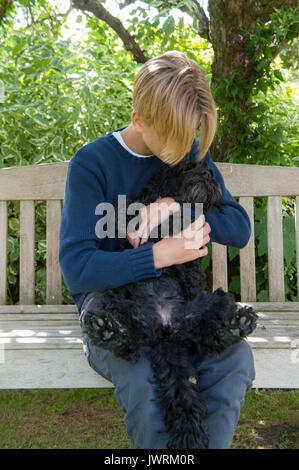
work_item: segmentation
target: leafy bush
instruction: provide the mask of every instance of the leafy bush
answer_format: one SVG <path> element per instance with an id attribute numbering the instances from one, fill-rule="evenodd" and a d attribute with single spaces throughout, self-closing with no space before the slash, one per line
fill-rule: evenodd
<path id="1" fill-rule="evenodd" d="M 109 54 L 105 45 L 107 41 L 117 49 L 119 43 L 115 37 L 99 29 L 96 33 L 91 33 L 87 44 L 72 44 L 70 40 L 55 40 L 49 28 L 43 22 L 37 30 L 21 29 L 13 31 L 0 45 L 0 54 L 2 65 L 0 76 L 2 87 L 0 110 L 0 168 L 11 166 L 21 166 L 69 160 L 80 147 L 113 129 L 119 128 L 129 123 L 131 110 L 131 91 L 136 65 L 127 60 L 127 55 L 120 47 L 113 56 Z M 11 200 L 8 204 L 8 303 L 18 303 L 19 241 L 19 203 Z M 46 213 L 44 201 L 36 201 L 36 302 L 41 303 L 45 302 L 46 251 Z M 63 300 L 68 303 L 71 299 L 63 282 Z"/>

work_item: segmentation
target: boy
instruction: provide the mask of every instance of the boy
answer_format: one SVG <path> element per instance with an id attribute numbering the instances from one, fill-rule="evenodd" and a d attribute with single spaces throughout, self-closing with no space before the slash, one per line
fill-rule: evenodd
<path id="1" fill-rule="evenodd" d="M 82 147 L 69 162 L 60 232 L 60 246 L 59 261 L 66 284 L 80 312 L 92 304 L 94 291 L 110 288 L 148 278 L 161 276 L 164 267 L 189 261 L 207 255 L 206 244 L 210 241 L 242 248 L 249 240 L 251 228 L 247 213 L 233 198 L 225 187 L 222 176 L 211 158 L 208 150 L 215 134 L 217 117 L 215 103 L 201 68 L 184 54 L 176 51 L 170 51 L 148 61 L 139 71 L 134 82 L 132 120 L 130 125 L 109 133 Z M 126 236 L 133 248 L 118 252 L 116 238 L 97 238 L 95 228 L 99 219 L 96 208 L 100 202 L 115 203 L 120 193 L 133 199 L 136 194 L 159 169 L 164 164 L 174 165 L 184 158 L 196 160 L 205 159 L 221 185 L 224 210 L 222 214 L 216 206 L 191 224 L 193 229 L 192 249 L 185 247 L 185 232 L 181 231 L 181 237 L 167 237 L 155 243 L 146 243 L 147 237 L 154 226 L 159 224 L 173 209 L 174 199 L 165 197 L 146 207 L 139 230 Z M 146 346 L 142 349 L 140 360 L 135 364 L 122 360 L 109 351 L 94 346 L 84 338 L 84 351 L 91 367 L 115 385 L 115 395 L 125 414 L 127 432 L 135 448 L 156 449 L 165 449 L 168 439 L 163 420 L 163 415 L 152 384 L 153 377 Z M 232 440 L 246 392 L 250 389 L 254 376 L 253 356 L 247 341 L 242 341 L 212 359 L 198 356 L 194 359 L 201 377 L 199 390 L 208 407 L 207 424 L 210 436 L 210 448 L 229 448 Z M 151 206 L 159 207 L 164 202 L 163 215 L 157 216 L 159 211 L 151 211 Z M 200 127 L 202 131 L 200 145 L 194 134 Z"/>

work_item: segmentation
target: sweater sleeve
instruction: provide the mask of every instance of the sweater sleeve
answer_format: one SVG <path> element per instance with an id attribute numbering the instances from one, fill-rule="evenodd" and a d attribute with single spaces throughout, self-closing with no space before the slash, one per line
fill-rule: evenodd
<path id="1" fill-rule="evenodd" d="M 222 196 L 220 200 L 223 212 L 220 211 L 218 207 L 213 206 L 205 215 L 205 219 L 209 224 L 211 228 L 210 234 L 209 234 L 211 242 L 215 242 L 221 244 L 238 248 L 244 248 L 248 243 L 251 233 L 251 225 L 249 217 L 245 210 L 233 197 L 225 186 L 223 178 L 220 172 L 212 159 L 209 150 L 204 158 L 208 165 L 208 167 L 212 169 L 215 179 L 221 184 Z M 197 158 L 195 152 L 191 157 L 193 159 Z"/>
<path id="2" fill-rule="evenodd" d="M 162 273 L 162 269 L 155 270 L 152 243 L 145 244 L 138 247 L 121 251 L 107 251 L 103 249 L 103 240 L 96 235 L 96 225 L 100 217 L 95 213 L 96 206 L 100 203 L 105 201 L 103 188 L 105 188 L 105 178 L 98 167 L 96 173 L 86 165 L 73 159 L 69 162 L 66 180 L 62 215 L 59 238 L 59 262 L 65 282 L 71 294 L 84 293 L 95 290 L 115 287 L 151 277 L 159 277 Z"/>

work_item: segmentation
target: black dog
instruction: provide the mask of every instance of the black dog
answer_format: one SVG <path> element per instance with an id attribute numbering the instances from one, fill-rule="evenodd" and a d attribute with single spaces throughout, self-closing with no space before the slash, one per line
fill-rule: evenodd
<path id="1" fill-rule="evenodd" d="M 140 346 L 145 345 L 150 346 L 152 365 L 159 399 L 164 412 L 164 418 L 170 437 L 167 448 L 182 449 L 208 448 L 208 432 L 203 425 L 203 419 L 206 414 L 205 404 L 201 401 L 196 383 L 200 380 L 191 359 L 196 352 L 209 357 L 220 353 L 255 330 L 257 315 L 251 307 L 237 305 L 232 294 L 226 293 L 220 288 L 211 293 L 205 291 L 206 276 L 201 266 L 201 258 L 196 260 L 164 268 L 161 277 L 147 279 L 115 288 L 99 291 L 86 306 L 80 316 L 83 334 L 87 335 L 93 344 L 108 349 L 118 356 L 135 363 L 139 357 Z M 127 201 L 127 206 L 134 201 L 147 205 L 161 197 L 172 197 L 178 202 L 202 203 L 204 214 L 215 204 L 220 208 L 221 187 L 213 176 L 213 172 L 202 162 L 183 161 L 173 167 L 167 165 L 162 167 L 146 185 L 137 194 L 135 199 Z M 168 218 L 168 223 L 178 214 L 182 225 L 180 230 L 185 227 L 184 211 L 179 211 Z M 119 238 L 119 249 L 132 248 L 126 238 Z M 156 242 L 160 239 L 163 223 L 159 227 L 158 238 L 149 238 L 147 242 Z M 169 223 L 169 235 L 176 233 L 172 228 L 176 224 Z M 127 224 L 133 216 L 126 216 Z"/>

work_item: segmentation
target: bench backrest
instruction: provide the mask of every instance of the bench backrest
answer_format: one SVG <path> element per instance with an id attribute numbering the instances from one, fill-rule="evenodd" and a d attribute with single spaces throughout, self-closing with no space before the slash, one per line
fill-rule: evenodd
<path id="1" fill-rule="evenodd" d="M 6 305 L 7 275 L 7 200 L 20 201 L 20 275 L 19 279 L 20 305 L 34 305 L 35 281 L 35 221 L 34 200 L 46 200 L 47 223 L 46 228 L 47 261 L 46 270 L 47 279 L 46 286 L 46 303 L 50 305 L 62 303 L 62 278 L 58 260 L 60 220 L 68 162 L 62 162 L 20 167 L 0 168 L 0 305 Z M 254 197 L 268 197 L 267 215 L 269 282 L 269 296 L 271 302 L 285 302 L 282 215 L 282 196 L 296 196 L 296 209 L 295 215 L 296 237 L 296 252 L 297 274 L 299 269 L 299 168 L 274 166 L 222 163 L 215 162 L 223 177 L 227 188 L 245 209 L 250 217 L 252 229 L 251 237 L 246 247 L 240 250 L 240 268 L 241 302 L 256 302 L 255 248 L 254 243 Z M 227 272 L 227 247 L 216 243 L 212 243 L 212 256 L 213 290 L 220 286 L 228 291 Z M 299 293 L 299 279 L 297 289 Z"/>

